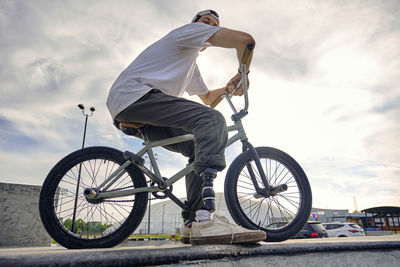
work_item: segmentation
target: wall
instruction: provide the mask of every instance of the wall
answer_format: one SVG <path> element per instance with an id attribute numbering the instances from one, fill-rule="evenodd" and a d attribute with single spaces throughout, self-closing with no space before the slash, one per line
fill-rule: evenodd
<path id="1" fill-rule="evenodd" d="M 38 205 L 39 195 L 41 187 L 40 186 L 0 183 L 0 246 L 17 246 L 21 247 L 44 246 L 51 246 L 51 240 L 44 228 L 41 222 L 39 214 Z"/>

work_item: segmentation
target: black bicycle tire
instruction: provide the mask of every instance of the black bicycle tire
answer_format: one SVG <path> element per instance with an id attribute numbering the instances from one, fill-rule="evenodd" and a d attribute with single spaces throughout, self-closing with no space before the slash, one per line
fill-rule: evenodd
<path id="1" fill-rule="evenodd" d="M 66 229 L 59 223 L 59 219 L 55 213 L 53 206 L 55 194 L 58 185 L 63 177 L 70 169 L 84 161 L 90 159 L 99 158 L 111 160 L 121 165 L 126 162 L 121 151 L 108 147 L 97 146 L 84 148 L 71 153 L 58 162 L 51 170 L 44 181 L 40 194 L 39 201 L 39 210 L 41 219 L 45 229 L 48 233 L 56 242 L 65 247 L 73 249 L 96 248 L 101 248 L 112 247 L 124 241 L 139 225 L 143 218 L 147 207 L 148 193 L 142 193 L 136 194 L 134 203 L 129 215 L 123 224 L 111 234 L 104 236 L 100 238 L 90 239 L 81 238 L 73 234 Z M 146 181 L 143 173 L 131 163 L 126 169 L 135 187 L 146 187 Z"/>
<path id="2" fill-rule="evenodd" d="M 286 240 L 290 238 L 300 231 L 305 225 L 309 218 L 312 206 L 312 197 L 311 188 L 307 176 L 301 167 L 291 156 L 280 150 L 270 147 L 257 147 L 256 150 L 260 158 L 271 158 L 283 163 L 286 168 L 290 169 L 295 178 L 301 192 L 301 204 L 295 218 L 290 223 L 283 227 L 278 229 L 266 229 L 255 224 L 245 213 L 240 206 L 237 191 L 237 184 L 241 170 L 250 162 L 251 162 L 253 157 L 250 151 L 248 150 L 240 154 L 232 163 L 227 171 L 224 188 L 227 207 L 232 217 L 237 224 L 249 229 L 257 229 L 264 230 L 267 235 L 266 241 L 271 242 L 278 242 Z"/>

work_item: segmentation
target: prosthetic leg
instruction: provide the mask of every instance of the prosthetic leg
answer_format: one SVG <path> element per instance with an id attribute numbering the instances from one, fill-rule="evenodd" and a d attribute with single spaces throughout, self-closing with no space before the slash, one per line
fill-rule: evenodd
<path id="1" fill-rule="evenodd" d="M 213 188 L 213 180 L 217 175 L 217 171 L 213 169 L 209 168 L 205 170 L 200 174 L 204 182 L 203 184 L 202 195 L 204 206 L 204 208 L 210 212 L 211 213 L 215 211 L 215 194 Z"/>

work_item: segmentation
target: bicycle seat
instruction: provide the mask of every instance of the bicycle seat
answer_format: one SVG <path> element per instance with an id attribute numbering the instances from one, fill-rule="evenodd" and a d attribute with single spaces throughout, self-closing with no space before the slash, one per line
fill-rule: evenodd
<path id="1" fill-rule="evenodd" d="M 146 124 L 141 123 L 137 123 L 125 122 L 120 122 L 119 125 L 120 128 L 131 128 L 138 129 L 144 126 Z"/>
<path id="2" fill-rule="evenodd" d="M 114 123 L 115 126 L 120 130 L 127 135 L 129 135 L 139 137 L 141 136 L 139 129 L 144 126 L 146 125 L 141 123 L 123 122 L 119 122 L 115 120 Z"/>

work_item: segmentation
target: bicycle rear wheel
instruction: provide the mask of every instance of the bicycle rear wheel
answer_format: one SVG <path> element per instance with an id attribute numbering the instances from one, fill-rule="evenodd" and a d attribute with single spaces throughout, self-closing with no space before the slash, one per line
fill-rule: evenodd
<path id="1" fill-rule="evenodd" d="M 257 193 L 251 178 L 252 172 L 258 185 L 262 189 L 266 187 L 263 184 L 252 155 L 250 151 L 246 151 L 239 155 L 232 163 L 227 173 L 225 181 L 225 196 L 228 209 L 232 217 L 237 224 L 249 229 L 258 229 L 263 230 L 267 233 L 267 237 L 266 241 L 276 242 L 286 240 L 293 236 L 301 230 L 309 218 L 312 204 L 312 195 L 310 186 L 306 175 L 298 163 L 291 157 L 287 154 L 277 149 L 266 147 L 258 147 L 256 149 L 268 181 L 271 186 L 286 185 L 288 190 L 273 195 L 261 194 Z"/>
<path id="2" fill-rule="evenodd" d="M 122 164 L 126 162 L 121 151 L 107 147 L 89 147 L 74 152 L 65 157 L 52 168 L 44 182 L 40 195 L 39 204 L 40 217 L 46 230 L 56 242 L 67 248 L 99 248 L 115 246 L 127 238 L 139 225 L 144 215 L 147 205 L 147 193 L 141 193 L 130 196 L 109 199 L 91 200 L 85 197 L 83 193 L 85 188 L 95 188 L 99 185 Z M 146 187 L 146 181 L 142 172 L 132 164 L 125 168 L 126 172 L 106 191 L 116 191 L 126 188 Z"/>

